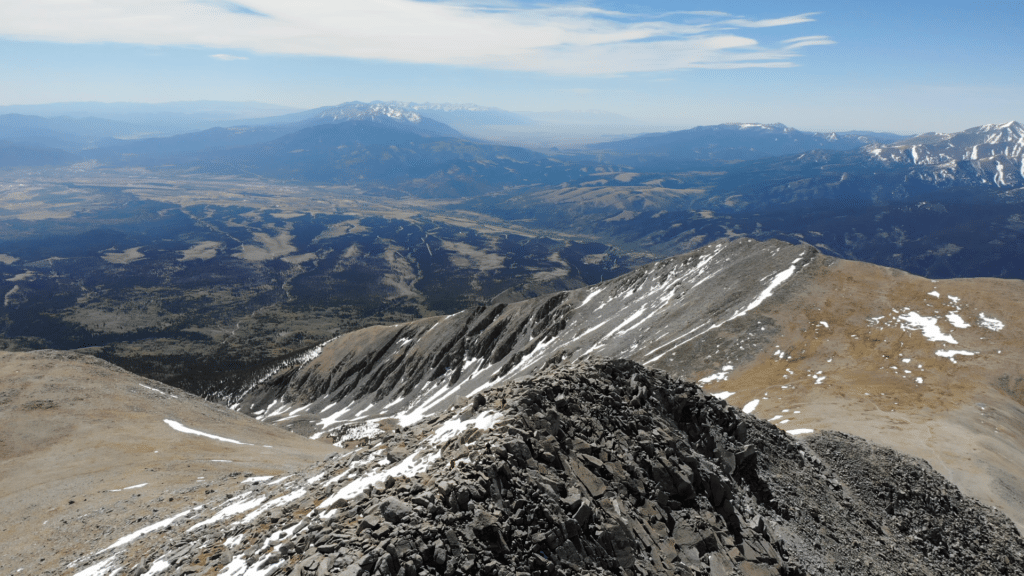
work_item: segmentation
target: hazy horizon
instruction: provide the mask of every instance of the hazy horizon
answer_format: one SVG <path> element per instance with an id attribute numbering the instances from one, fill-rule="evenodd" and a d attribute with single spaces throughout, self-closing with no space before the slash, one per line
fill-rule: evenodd
<path id="1" fill-rule="evenodd" d="M 199 100 L 256 101 L 303 109 L 349 101 L 389 100 L 470 103 L 516 111 L 602 110 L 660 126 L 689 126 L 736 122 L 780 123 L 806 130 L 868 130 L 907 133 L 958 131 L 968 127 L 1024 118 L 1020 97 L 1022 82 L 1010 50 L 1024 39 L 1024 4 L 1007 2 L 906 4 L 875 2 L 837 5 L 803 1 L 776 5 L 718 1 L 680 12 L 678 3 L 661 0 L 562 2 L 388 0 L 370 5 L 303 0 L 282 4 L 268 0 L 161 0 L 156 2 L 43 0 L 0 6 L 1 105 L 83 101 L 162 102 Z"/>

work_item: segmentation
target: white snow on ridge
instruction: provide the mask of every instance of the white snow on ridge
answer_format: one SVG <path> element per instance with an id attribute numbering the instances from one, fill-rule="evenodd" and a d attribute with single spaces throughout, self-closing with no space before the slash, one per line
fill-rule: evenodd
<path id="1" fill-rule="evenodd" d="M 251 512 L 241 520 L 234 524 L 242 523 L 246 524 L 250 523 L 258 517 L 262 513 L 271 508 L 283 506 L 291 502 L 300 498 L 306 494 L 307 490 L 302 487 L 292 492 L 279 497 L 264 504 L 255 510 Z"/>
<path id="2" fill-rule="evenodd" d="M 354 403 L 352 400 L 348 405 L 336 412 L 322 419 L 318 424 L 322 430 L 341 421 L 341 417 L 349 411 Z"/>
<path id="3" fill-rule="evenodd" d="M 462 421 L 457 418 L 452 418 L 448 420 L 440 427 L 435 432 L 428 440 L 432 444 L 437 445 L 455 437 L 465 431 L 471 426 L 481 430 L 490 430 L 501 418 L 502 414 L 498 412 L 487 410 L 474 418 Z"/>
<path id="4" fill-rule="evenodd" d="M 753 413 L 757 407 L 759 403 L 759 399 L 755 399 L 743 405 L 742 411 L 748 414 Z"/>
<path id="5" fill-rule="evenodd" d="M 901 315 L 897 319 L 902 322 L 901 327 L 906 331 L 920 331 L 927 340 L 935 342 L 941 341 L 953 344 L 959 343 L 950 335 L 945 334 L 938 328 L 938 320 L 935 318 L 923 316 L 916 312 L 911 311 Z"/>
<path id="6" fill-rule="evenodd" d="M 384 434 L 384 430 L 380 429 L 379 425 L 377 420 L 370 420 L 351 427 L 335 441 L 335 446 L 339 446 L 344 442 L 352 440 L 371 439 Z"/>
<path id="7" fill-rule="evenodd" d="M 375 467 L 372 471 L 364 472 L 360 471 L 359 475 L 321 503 L 318 508 L 329 508 L 339 500 L 352 497 L 371 485 L 390 476 L 402 476 L 411 477 L 425 470 L 433 462 L 442 456 L 440 451 L 432 452 L 422 448 L 391 467 L 385 468 Z M 487 410 L 470 419 L 461 420 L 455 415 L 438 428 L 428 440 L 429 445 L 440 445 L 472 427 L 483 430 L 491 429 L 502 417 L 501 413 Z M 341 480 L 359 466 L 366 464 L 368 461 L 350 463 L 348 471 L 329 482 Z M 387 463 L 386 459 L 380 463 Z"/>
<path id="8" fill-rule="evenodd" d="M 1005 327 L 1004 323 L 997 319 L 993 318 L 989 318 L 984 315 L 984 313 L 979 313 L 980 322 L 981 326 L 993 331 L 1001 331 Z"/>
<path id="9" fill-rule="evenodd" d="M 141 383 L 138 383 L 138 385 L 149 390 L 159 393 L 159 394 L 171 396 L 173 398 L 178 398 L 178 396 L 168 393 L 153 387 L 151 387 Z"/>
<path id="10" fill-rule="evenodd" d="M 142 528 L 132 533 L 121 538 L 100 552 L 104 552 L 124 545 L 146 534 L 163 528 L 169 526 L 178 520 L 202 508 L 202 505 L 186 510 L 176 515 L 158 522 Z"/>
<path id="11" fill-rule="evenodd" d="M 722 367 L 722 371 L 717 373 L 712 374 L 703 378 L 698 381 L 699 384 L 705 384 L 717 381 L 723 381 L 728 380 L 728 373 L 733 370 L 733 365 L 727 365 Z"/>
<path id="12" fill-rule="evenodd" d="M 949 312 L 946 316 L 946 318 L 954 327 L 959 328 L 968 328 L 972 326 L 965 322 L 957 313 L 953 312 Z"/>
<path id="13" fill-rule="evenodd" d="M 171 566 L 169 562 L 160 558 L 153 563 L 148 571 L 141 576 L 154 576 L 164 571 Z"/>
<path id="14" fill-rule="evenodd" d="M 116 556 L 111 556 L 111 557 L 90 566 L 76 573 L 74 576 L 102 576 L 110 573 L 111 564 L 116 560 Z"/>
<path id="15" fill-rule="evenodd" d="M 736 313 L 730 320 L 744 315 L 748 312 L 754 309 L 762 303 L 773 294 L 774 290 L 791 277 L 796 272 L 796 264 L 800 259 L 799 257 L 789 268 L 777 274 L 759 296 L 742 311 Z"/>
<path id="16" fill-rule="evenodd" d="M 341 499 L 351 498 L 376 482 L 384 480 L 389 476 L 402 476 L 411 477 L 427 469 L 430 464 L 441 456 L 441 451 L 425 454 L 421 450 L 414 453 L 392 467 L 370 473 L 363 474 L 340 489 L 333 495 L 322 501 L 318 507 L 322 509 L 328 509 Z"/>
<path id="17" fill-rule="evenodd" d="M 258 496 L 247 499 L 253 492 L 249 491 L 233 498 L 227 502 L 223 508 L 211 517 L 188 528 L 187 532 L 190 532 L 203 526 L 208 525 L 229 517 L 246 512 L 258 507 L 267 500 L 267 496 Z"/>
<path id="18" fill-rule="evenodd" d="M 419 399 L 412 401 L 407 409 L 393 416 L 397 419 L 402 427 L 409 426 L 418 422 L 432 413 L 431 410 L 438 404 L 450 396 L 458 392 L 459 386 L 454 386 L 450 384 L 442 386 L 430 396 L 419 401 Z M 430 391 L 432 382 L 428 381 L 423 386 L 423 391 L 418 398 L 423 398 L 422 394 Z"/>
<path id="19" fill-rule="evenodd" d="M 173 420 L 165 419 L 164 422 L 170 426 L 174 430 L 188 434 L 196 435 L 224 442 L 242 445 L 252 445 L 243 442 L 206 433 L 189 428 Z"/>
<path id="20" fill-rule="evenodd" d="M 130 486 L 120 489 L 113 489 L 107 491 L 111 492 L 117 492 L 139 488 L 146 486 L 149 483 L 143 483 L 139 484 Z"/>
<path id="21" fill-rule="evenodd" d="M 960 355 L 969 356 L 973 356 L 976 354 L 974 352 L 955 350 L 940 350 L 935 352 L 936 355 L 942 357 L 950 359 L 953 363 L 957 363 L 954 356 Z"/>
<path id="22" fill-rule="evenodd" d="M 579 307 L 582 307 L 589 303 L 592 299 L 600 294 L 604 290 L 601 288 L 594 288 L 596 289 L 591 289 L 590 293 L 586 297 L 579 305 Z"/>

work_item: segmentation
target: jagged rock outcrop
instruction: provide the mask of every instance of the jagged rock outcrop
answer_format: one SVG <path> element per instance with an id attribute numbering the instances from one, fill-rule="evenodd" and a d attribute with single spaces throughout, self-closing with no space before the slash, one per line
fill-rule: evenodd
<path id="1" fill-rule="evenodd" d="M 221 502 L 156 536 L 142 536 L 131 545 L 91 557 L 93 574 L 106 574 L 123 565 L 131 574 L 190 573 L 312 575 L 624 574 L 779 575 L 820 574 L 1024 574 L 1024 540 L 1006 517 L 965 497 L 923 462 L 839 433 L 821 433 L 801 442 L 766 422 L 732 408 L 694 385 L 627 361 L 592 361 L 552 367 L 531 378 L 507 383 L 427 421 L 377 437 L 369 445 L 316 466 L 297 479 L 264 481 L 233 501 Z"/>

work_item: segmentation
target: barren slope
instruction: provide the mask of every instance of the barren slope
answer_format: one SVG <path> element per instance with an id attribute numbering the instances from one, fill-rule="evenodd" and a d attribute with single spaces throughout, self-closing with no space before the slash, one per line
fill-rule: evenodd
<path id="1" fill-rule="evenodd" d="M 1005 510 L 1019 526 L 1024 526 L 1024 461 L 1019 457 L 1024 449 L 1024 387 L 1024 352 L 1021 348 L 1024 283 L 997 279 L 928 280 L 890 269 L 850 261 L 822 259 L 819 265 L 807 269 L 800 283 L 759 309 L 780 331 L 769 344 L 754 350 L 737 350 L 738 337 L 715 342 L 718 360 L 735 368 L 712 374 L 707 390 L 736 393 L 727 400 L 787 429 L 834 429 L 858 435 L 922 458 L 971 495 Z"/>
<path id="2" fill-rule="evenodd" d="M 223 499 L 222 486 L 236 486 L 248 476 L 291 473 L 331 454 L 337 449 L 259 422 L 164 385 L 138 377 L 95 358 L 67 352 L 41 351 L 18 353 L 0 353 L 0 511 L 0 574 L 64 574 L 75 557 L 105 546 L 157 520 L 186 511 L 201 501 L 216 497 Z"/>

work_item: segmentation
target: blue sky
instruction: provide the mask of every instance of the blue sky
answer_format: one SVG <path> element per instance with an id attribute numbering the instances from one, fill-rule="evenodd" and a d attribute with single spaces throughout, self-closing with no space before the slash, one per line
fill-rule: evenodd
<path id="1" fill-rule="evenodd" d="M 679 127 L 726 122 L 780 122 L 805 130 L 885 130 L 903 133 L 958 130 L 985 123 L 1024 120 L 1024 77 L 1019 49 L 1024 45 L 1024 2 L 765 2 L 611 1 L 569 2 L 368 0 L 35 0 L 0 3 L 0 105 L 79 101 L 164 102 L 182 100 L 257 101 L 306 108 L 357 100 L 473 103 L 521 111 L 602 110 L 665 126 Z"/>

